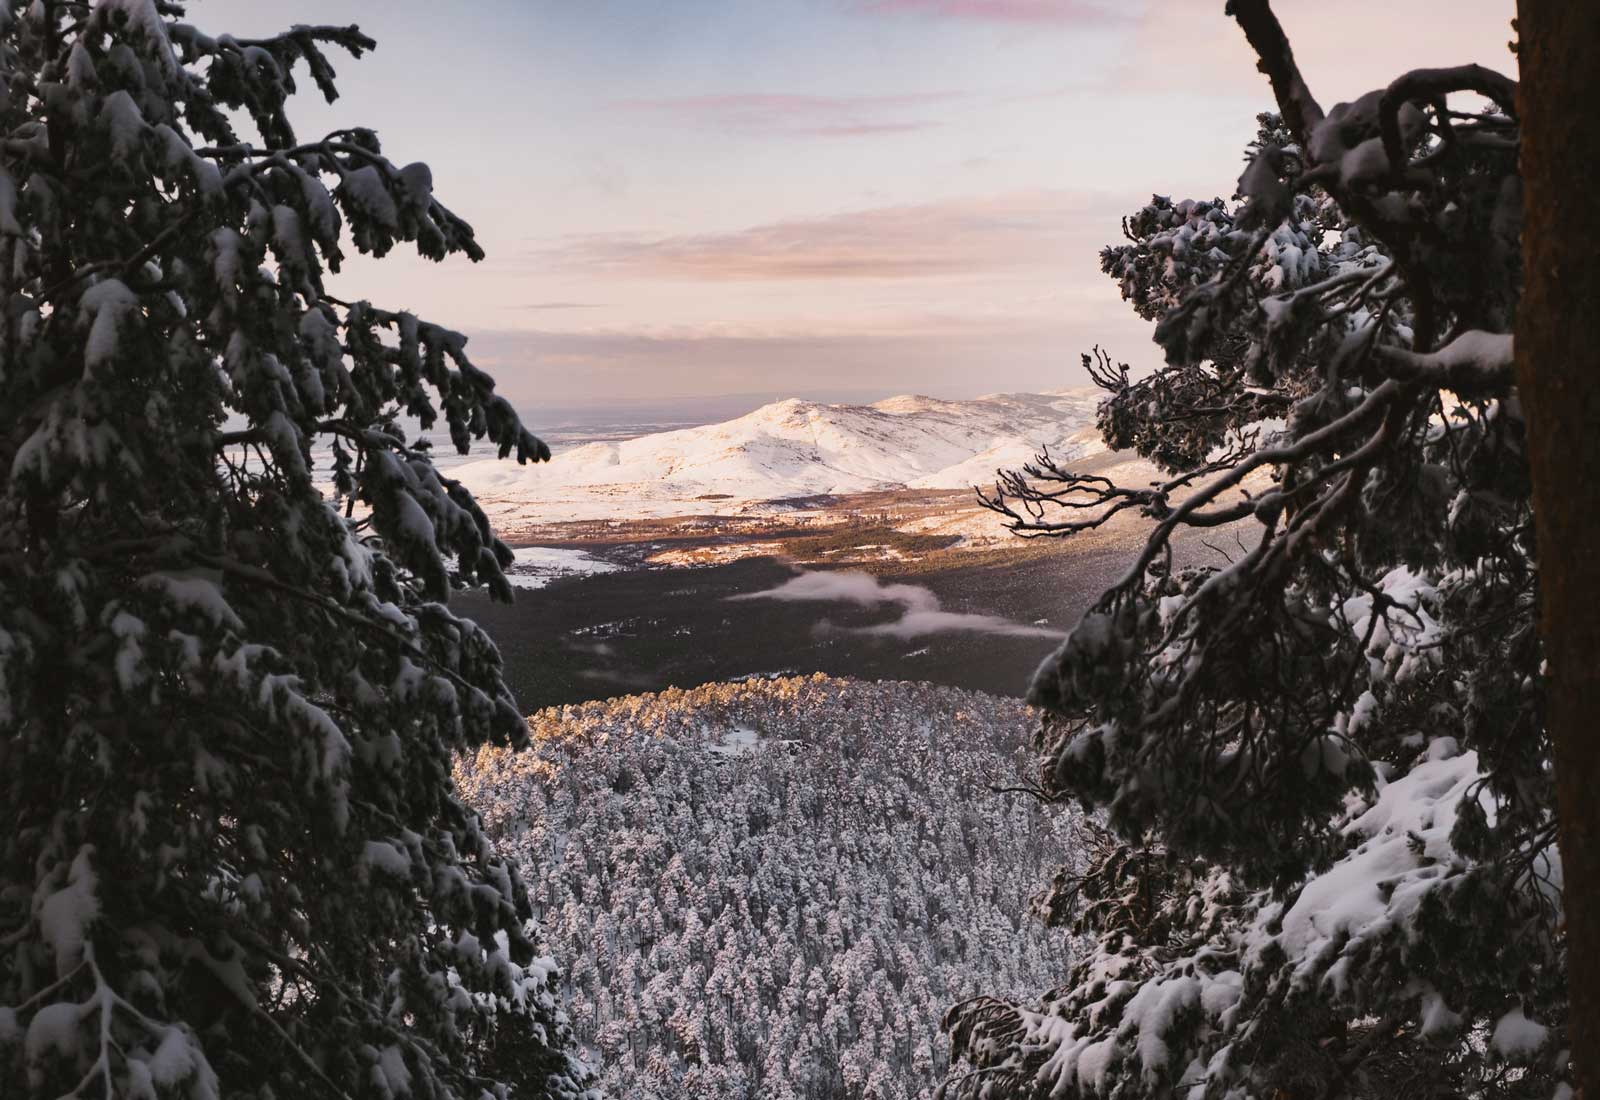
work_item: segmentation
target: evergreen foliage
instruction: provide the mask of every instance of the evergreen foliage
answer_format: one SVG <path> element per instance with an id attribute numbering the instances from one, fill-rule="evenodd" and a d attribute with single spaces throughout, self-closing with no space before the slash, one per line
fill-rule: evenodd
<path id="1" fill-rule="evenodd" d="M 1535 620 L 1535 564 L 1524 424 L 1511 373 L 1520 223 L 1515 82 L 1479 66 L 1417 71 L 1326 113 L 1310 95 L 1266 0 L 1230 3 L 1272 82 L 1282 116 L 1266 118 L 1233 202 L 1153 202 L 1126 222 L 1129 243 L 1105 251 L 1102 265 L 1155 328 L 1168 363 L 1139 381 L 1104 357 L 1086 361 L 1107 392 L 1099 421 L 1108 441 L 1154 460 L 1168 480 L 1136 488 L 1076 474 L 1047 457 L 1003 479 L 988 501 L 1023 536 L 1072 535 L 1131 508 L 1153 521 L 1149 542 L 1034 677 L 1030 698 L 1051 712 L 1038 737 L 1045 789 L 1103 810 L 1110 833 L 1085 873 L 1060 876 L 1046 910 L 1098 939 L 1062 988 L 1031 1004 L 993 997 L 956 1006 L 947 1019 L 958 1059 L 948 1095 L 1221 1097 L 1562 1096 L 1568 1089 L 1560 872 Z M 1200 568 L 1176 568 L 1170 548 L 1180 532 L 1215 528 L 1236 551 Z"/>
<path id="2" fill-rule="evenodd" d="M 533 716 L 534 747 L 519 753 L 484 748 L 458 775 L 502 852 L 542 872 L 532 895 L 543 929 L 572 967 L 567 974 L 574 1031 L 600 1060 L 601 1083 L 618 1100 L 905 1100 L 930 1096 L 948 1065 L 938 1021 L 949 1002 L 986 990 L 1028 991 L 1067 965 L 1067 937 L 1027 918 L 1027 895 L 1076 834 L 1079 815 L 991 789 L 1024 764 L 1030 711 L 1017 701 L 931 685 L 830 680 L 821 676 L 720 684 L 546 710 Z"/>
<path id="3" fill-rule="evenodd" d="M 453 752 L 526 737 L 490 639 L 444 606 L 453 585 L 478 583 L 509 599 L 502 569 L 512 560 L 466 492 L 433 470 L 424 442 L 406 442 L 401 417 L 444 423 L 458 448 L 482 436 L 520 461 L 549 457 L 446 328 L 326 292 L 347 240 L 377 257 L 408 241 L 425 257 L 482 256 L 470 227 L 435 199 L 425 164 L 394 165 L 367 129 L 300 140 L 285 113 L 299 71 L 334 98 L 330 47 L 358 56 L 374 44 L 355 27 L 302 27 L 260 41 L 202 34 L 169 0 L 12 1 L 0 6 L 0 781 L 0 1090 L 5 1097 L 396 1097 L 573 1096 L 585 1087 L 556 997 L 557 968 L 535 951 L 527 891 L 450 789 Z"/>

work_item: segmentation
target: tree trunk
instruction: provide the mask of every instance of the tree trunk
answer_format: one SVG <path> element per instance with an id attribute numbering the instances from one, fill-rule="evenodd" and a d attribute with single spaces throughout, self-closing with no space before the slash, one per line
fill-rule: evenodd
<path id="1" fill-rule="evenodd" d="M 1590 0 L 1519 0 L 1521 165 L 1525 217 L 1522 242 L 1525 281 L 1516 326 L 1517 378 L 1528 425 L 1541 601 L 1541 633 L 1547 661 L 1547 726 L 1554 748 L 1571 1006 L 1570 1036 L 1576 1083 L 1586 1100 L 1600 1100 L 1600 318 L 1600 213 L 1593 190 L 1600 149 L 1600 5 Z"/>

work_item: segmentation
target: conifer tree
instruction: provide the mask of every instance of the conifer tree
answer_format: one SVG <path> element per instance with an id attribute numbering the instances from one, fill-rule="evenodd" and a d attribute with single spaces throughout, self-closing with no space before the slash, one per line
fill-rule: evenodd
<path id="1" fill-rule="evenodd" d="M 820 676 L 751 680 L 553 708 L 530 716 L 534 744 L 524 752 L 484 749 L 457 765 L 458 784 L 506 855 L 543 869 L 542 887 L 557 899 L 543 925 L 552 945 L 575 962 L 567 980 L 576 1035 L 594 1056 L 603 1089 L 615 1100 L 790 1096 L 807 1100 L 930 1100 L 945 1067 L 937 1024 L 948 1002 L 988 988 L 1023 992 L 1065 966 L 1060 934 L 1019 920 L 1033 885 L 1076 829 L 1077 815 L 1017 802 L 988 789 L 1023 761 L 1029 713 L 1022 703 L 929 684 L 833 680 Z"/>
<path id="2" fill-rule="evenodd" d="M 981 1097 L 1562 1097 L 1572 1094 L 1561 873 L 1545 697 L 1527 428 L 1512 366 L 1521 277 L 1518 83 L 1480 65 L 1407 71 L 1383 88 L 1325 110 L 1306 82 L 1267 0 L 1229 0 L 1278 102 L 1250 151 L 1234 202 L 1153 201 L 1124 225 L 1129 241 L 1102 253 L 1103 266 L 1154 329 L 1167 364 L 1140 380 L 1102 354 L 1084 361 L 1106 392 L 1099 423 L 1110 446 L 1135 450 L 1164 473 L 1153 485 L 1118 485 L 1045 457 L 1002 480 L 988 500 L 1024 536 L 1069 536 L 1131 509 L 1150 519 L 1149 540 L 1034 678 L 1030 697 L 1049 712 L 1038 738 L 1044 790 L 1103 810 L 1107 832 L 1086 869 L 1060 875 L 1042 907 L 1096 940 L 1062 987 L 1029 1004 L 986 996 L 955 1007 L 945 1019 L 959 1059 L 945 1093 Z"/>
<path id="3" fill-rule="evenodd" d="M 469 226 L 435 198 L 427 165 L 392 163 L 369 129 L 302 139 L 287 118 L 288 99 L 304 76 L 334 99 L 333 47 L 358 57 L 375 44 L 355 27 L 300 27 L 263 40 L 202 33 L 171 0 L 7 0 L 0 13 L 0 740 L 0 1096 L 137 1098 L 573 1096 L 586 1087 L 555 992 L 556 966 L 536 953 L 527 891 L 452 792 L 449 766 L 456 750 L 527 736 L 490 639 L 446 607 L 453 586 L 477 583 L 506 599 L 509 556 L 466 491 L 434 469 L 424 440 L 407 440 L 406 423 L 444 424 L 458 449 L 481 437 L 520 462 L 549 457 L 448 328 L 325 290 L 349 243 L 377 257 L 404 241 L 428 258 L 483 255 Z"/>

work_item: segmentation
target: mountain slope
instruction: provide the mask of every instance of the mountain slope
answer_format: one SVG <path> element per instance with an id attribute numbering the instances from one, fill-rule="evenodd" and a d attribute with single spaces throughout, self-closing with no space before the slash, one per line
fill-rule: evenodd
<path id="1" fill-rule="evenodd" d="M 996 394 L 962 402 L 916 396 L 895 397 L 870 405 L 824 404 L 793 399 L 773 403 L 732 421 L 612 442 L 592 443 L 561 453 L 545 466 L 525 467 L 490 461 L 466 463 L 452 470 L 493 513 L 509 504 L 600 502 L 608 514 L 618 514 L 618 497 L 632 501 L 634 515 L 740 511 L 752 503 L 897 488 L 961 489 L 990 480 L 996 468 L 1019 466 L 1047 444 L 1055 454 L 1081 453 L 1097 444 L 1092 422 L 1099 391 L 1079 390 L 1050 394 Z"/>
<path id="2" fill-rule="evenodd" d="M 488 749 L 458 770 L 458 780 L 503 854 L 521 864 L 543 926 L 541 940 L 563 963 L 574 1031 L 598 1059 L 605 1091 L 620 1100 L 693 1097 L 855 1100 L 928 1098 L 948 1067 L 943 1010 L 981 989 L 1033 990 L 1067 973 L 1066 943 L 1027 914 L 1026 898 L 1073 856 L 1076 813 L 988 789 L 1017 782 L 1034 717 L 1017 701 L 919 683 L 870 683 L 816 677 L 710 685 L 547 710 L 531 718 L 535 745 L 520 753 Z"/>

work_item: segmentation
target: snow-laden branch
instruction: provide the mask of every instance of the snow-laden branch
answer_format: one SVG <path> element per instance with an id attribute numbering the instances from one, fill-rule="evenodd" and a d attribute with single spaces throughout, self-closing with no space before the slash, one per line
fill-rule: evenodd
<path id="1" fill-rule="evenodd" d="M 1109 392 L 1096 417 L 1108 449 L 1133 451 L 1171 475 L 1205 474 L 1182 494 L 1066 471 L 1045 460 L 1001 480 L 993 503 L 1022 534 L 1071 534 L 1132 508 L 1153 519 L 1143 549 L 1034 675 L 1028 699 L 1050 714 L 1038 733 L 1043 791 L 1100 808 L 1134 874 L 1100 876 L 1100 897 L 1171 901 L 1160 919 L 1132 926 L 1083 910 L 1079 922 L 1100 944 L 1038 1008 L 982 997 L 956 1008 L 945 1022 L 959 1058 L 947 1096 L 1010 1100 L 1043 1095 L 1391 1095 L 1396 1071 L 1453 1096 L 1491 1096 L 1510 1079 L 1528 1095 L 1564 1095 L 1565 995 L 1548 745 L 1543 743 L 1534 536 L 1523 419 L 1508 408 L 1521 271 L 1516 84 L 1485 68 L 1418 69 L 1323 113 L 1308 91 L 1268 0 L 1234 0 L 1229 5 L 1272 83 L 1281 116 L 1263 116 L 1234 204 L 1156 199 L 1124 224 L 1129 243 L 1104 250 L 1101 265 L 1155 331 L 1168 363 L 1137 382 L 1097 361 L 1089 376 Z M 1239 553 L 1199 554 L 1197 530 L 1236 518 Z M 1255 427 L 1264 442 L 1212 469 L 1224 441 Z M 1463 91 L 1494 101 L 1481 115 L 1453 110 L 1447 98 Z M 1173 857 L 1166 875 L 1137 858 L 1156 848 Z"/>
<path id="2" fill-rule="evenodd" d="M 1421 353 L 1398 347 L 1379 345 L 1373 349 L 1384 373 L 1392 378 L 1407 381 L 1418 381 L 1464 394 L 1506 391 L 1513 383 L 1514 371 L 1513 334 L 1470 330 L 1459 335 L 1435 352 Z"/>

